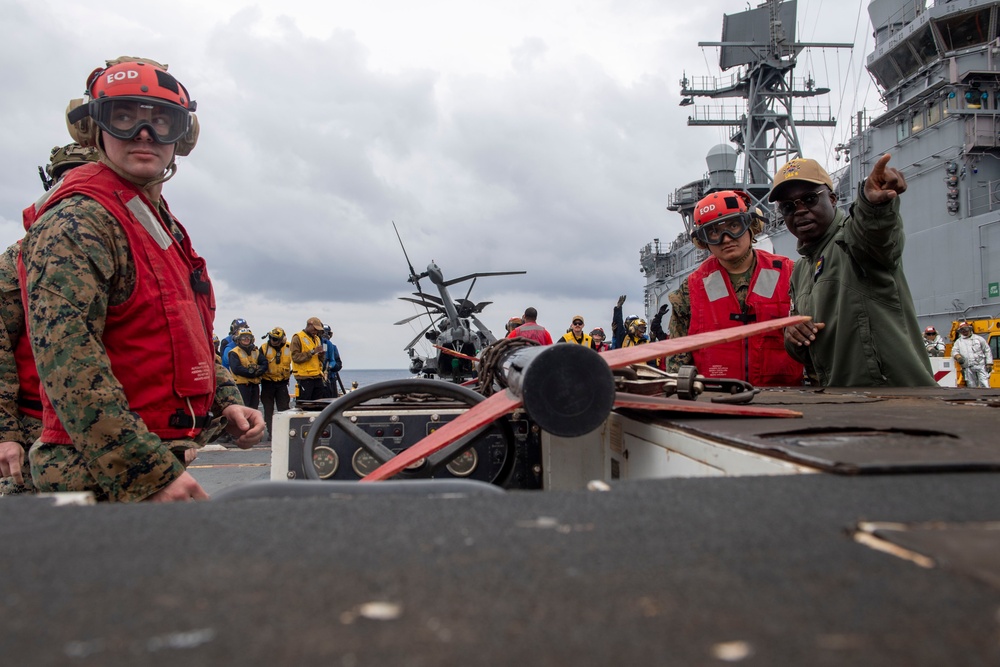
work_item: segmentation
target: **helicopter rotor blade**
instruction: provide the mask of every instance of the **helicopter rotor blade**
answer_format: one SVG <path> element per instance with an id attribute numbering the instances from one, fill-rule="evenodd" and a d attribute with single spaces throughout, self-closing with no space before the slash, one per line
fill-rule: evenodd
<path id="1" fill-rule="evenodd" d="M 504 272 L 479 272 L 467 275 L 446 281 L 442 283 L 445 286 L 449 286 L 470 279 L 478 277 L 498 276 L 505 275 L 515 275 L 526 274 L 526 271 L 508 271 Z"/>
<path id="2" fill-rule="evenodd" d="M 425 316 L 427 313 L 419 313 L 399 321 L 392 324 L 396 325 L 402 325 L 410 322 L 414 320 Z"/>
<path id="3" fill-rule="evenodd" d="M 418 292 L 413 294 L 414 296 L 418 296 L 430 301 L 440 304 L 444 304 L 441 298 L 437 296 L 427 293 L 422 293 Z"/>
<path id="4" fill-rule="evenodd" d="M 432 328 L 436 326 L 437 322 L 432 322 L 419 332 L 416 337 L 409 342 L 403 349 L 408 350 L 414 347 L 419 340 Z"/>
<path id="5" fill-rule="evenodd" d="M 399 300 L 402 300 L 410 303 L 414 303 L 420 306 L 424 306 L 430 308 L 439 309 L 442 307 L 435 303 L 424 300 L 419 299 L 410 297 L 398 297 Z"/>
<path id="6" fill-rule="evenodd" d="M 418 296 L 425 297 L 419 283 L 419 276 L 416 272 L 407 254 L 399 233 L 394 221 L 392 221 L 393 227 L 407 263 L 410 274 L 409 281 L 414 284 L 418 292 Z M 433 326 L 433 315 L 430 309 L 430 306 L 426 304 L 419 304 L 425 306 L 427 309 L 427 315 L 432 321 Z"/>

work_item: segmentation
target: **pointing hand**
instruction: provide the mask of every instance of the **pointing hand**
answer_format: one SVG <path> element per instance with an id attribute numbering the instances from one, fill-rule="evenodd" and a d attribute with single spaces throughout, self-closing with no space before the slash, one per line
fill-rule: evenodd
<path id="1" fill-rule="evenodd" d="M 864 186 L 864 197 L 871 203 L 877 205 L 886 203 L 905 192 L 907 187 L 903 174 L 898 170 L 887 166 L 891 156 L 887 153 L 881 156 L 875 164 L 871 173 L 865 181 Z"/>

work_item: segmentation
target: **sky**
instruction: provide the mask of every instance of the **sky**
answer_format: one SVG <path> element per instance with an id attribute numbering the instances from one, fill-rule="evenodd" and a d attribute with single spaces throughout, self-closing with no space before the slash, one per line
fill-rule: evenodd
<path id="1" fill-rule="evenodd" d="M 21 210 L 43 194 L 36 167 L 46 164 L 51 148 L 70 142 L 63 117 L 69 99 L 83 96 L 87 75 L 107 59 L 129 54 L 164 62 L 197 102 L 201 137 L 162 192 L 209 266 L 217 297 L 216 334 L 226 336 L 232 318 L 244 317 L 258 337 L 276 326 L 297 333 L 313 315 L 330 324 L 347 369 L 407 367 L 404 348 L 426 324 L 426 317 L 395 327 L 419 308 L 397 299 L 414 291 L 393 222 L 418 273 L 434 260 L 448 279 L 475 272 L 523 271 L 527 274 L 478 279 L 469 298 L 493 303 L 478 317 L 498 335 L 509 318 L 534 305 L 541 325 L 561 336 L 575 314 L 609 332 L 613 303 L 624 293 L 626 314 L 643 314 L 643 280 L 638 251 L 656 237 L 668 242 L 683 230 L 681 218 L 665 208 L 672 190 L 705 175 L 708 149 L 727 140 L 724 129 L 686 126 L 690 108 L 680 107 L 679 80 L 686 76 L 728 76 L 718 69 L 718 48 L 698 46 L 698 41 L 720 41 L 723 16 L 757 6 L 743 1 L 560 0 L 475 3 L 451 0 L 304 1 L 113 3 L 78 0 L 0 0 L 0 47 L 7 103 L 0 107 L 5 158 L 0 167 L 0 248 L 22 237 Z M 835 170 L 833 146 L 849 137 L 849 120 L 860 108 L 879 110 L 878 92 L 863 67 L 872 37 L 864 1 L 799 0 L 797 39 L 807 42 L 854 42 L 853 50 L 815 49 L 800 55 L 795 77 L 811 76 L 832 93 L 817 103 L 844 121 L 836 128 L 799 130 L 805 154 Z M 452 297 L 465 297 L 466 284 L 452 287 Z"/>

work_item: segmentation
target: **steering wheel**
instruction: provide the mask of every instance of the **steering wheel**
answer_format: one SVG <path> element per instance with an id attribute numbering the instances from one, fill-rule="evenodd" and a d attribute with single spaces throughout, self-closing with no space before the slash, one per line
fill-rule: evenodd
<path id="1" fill-rule="evenodd" d="M 485 400 L 484 396 L 466 387 L 445 381 L 414 378 L 381 382 L 349 392 L 326 406 L 316 418 L 303 442 L 302 459 L 305 475 L 312 480 L 321 480 L 314 464 L 313 455 L 318 439 L 328 425 L 334 426 L 376 460 L 379 465 L 386 463 L 397 454 L 345 416 L 346 412 L 373 399 L 404 393 L 421 393 L 458 401 L 472 407 Z M 498 472 L 489 481 L 494 484 L 504 485 L 513 469 L 516 450 L 516 441 L 509 420 L 504 418 L 483 426 L 426 458 L 419 467 L 402 471 L 396 478 L 421 478 L 434 477 L 437 472 L 475 445 L 486 432 L 492 429 L 499 429 L 505 445 L 504 460 Z"/>

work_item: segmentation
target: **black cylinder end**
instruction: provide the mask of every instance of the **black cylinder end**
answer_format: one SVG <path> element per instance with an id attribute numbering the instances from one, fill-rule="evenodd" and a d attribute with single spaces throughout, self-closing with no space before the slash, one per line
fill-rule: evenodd
<path id="1" fill-rule="evenodd" d="M 535 358 L 526 369 L 523 377 L 522 396 L 526 413 L 544 430 L 559 437 L 576 437 L 591 432 L 603 423 L 613 408 L 615 395 L 614 379 L 610 368 L 597 352 L 589 348 L 574 344 L 557 344 L 549 347 Z"/>

